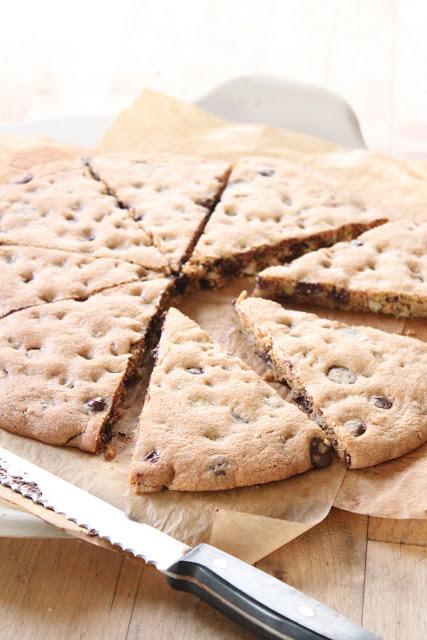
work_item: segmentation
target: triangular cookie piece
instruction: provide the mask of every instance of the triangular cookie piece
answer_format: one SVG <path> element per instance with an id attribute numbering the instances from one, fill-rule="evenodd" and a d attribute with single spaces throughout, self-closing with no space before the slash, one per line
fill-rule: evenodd
<path id="1" fill-rule="evenodd" d="M 84 254 L 26 246 L 2 245 L 0 249 L 0 318 L 18 310 L 28 307 L 66 299 L 76 299 L 83 300 L 101 290 L 120 284 L 160 276 L 157 272 L 148 271 L 139 265 L 105 258 L 94 259 Z"/>
<path id="2" fill-rule="evenodd" d="M 339 243 L 330 248 L 317 251 L 301 257 L 287 265 L 270 267 L 258 275 L 255 295 L 282 302 L 289 301 L 314 304 L 319 306 L 384 313 L 404 317 L 427 317 L 427 222 L 401 221 L 386 224 L 368 231 L 349 243 Z"/>
<path id="3" fill-rule="evenodd" d="M 234 304 L 243 331 L 261 355 L 270 361 L 275 378 L 290 385 L 295 399 L 307 413 L 323 427 L 327 436 L 350 468 L 368 467 L 401 456 L 427 441 L 427 344 L 415 339 L 388 333 L 368 327 L 352 327 L 339 322 L 320 318 L 313 314 L 286 310 L 276 302 L 258 298 L 248 298 L 244 292 Z"/>
<path id="4" fill-rule="evenodd" d="M 11 179 L 8 183 L 0 185 L 0 244 L 26 245 L 77 252 L 97 258 L 102 257 L 135 263 L 152 270 L 168 273 L 169 267 L 166 260 L 157 248 L 153 246 L 152 239 L 129 214 L 129 211 L 119 208 L 115 198 L 108 194 L 105 186 L 93 178 L 87 166 L 81 160 L 50 163 L 34 167 L 29 173 Z"/>
<path id="5" fill-rule="evenodd" d="M 83 302 L 69 300 L 42 305 L 14 313 L 0 320 L 0 427 L 18 434 L 28 436 L 50 444 L 75 446 L 88 451 L 97 451 L 111 436 L 111 426 L 117 418 L 117 409 L 124 391 L 124 382 L 136 373 L 146 345 L 146 337 L 162 306 L 171 280 L 159 279 L 120 285 L 93 296 Z"/>
<path id="6" fill-rule="evenodd" d="M 122 205 L 131 210 L 133 218 L 153 239 L 154 243 L 169 261 L 173 271 L 178 271 L 182 263 L 189 258 L 209 216 L 222 192 L 231 168 L 226 162 L 214 162 L 188 156 L 170 155 L 145 156 L 133 153 L 114 153 L 97 156 L 88 161 L 94 176 L 101 180 L 116 197 Z"/>
<path id="7" fill-rule="evenodd" d="M 138 427 L 136 444 L 131 467 L 130 479 L 137 492 L 158 491 L 165 487 L 174 490 L 210 490 L 227 489 L 279 480 L 305 471 L 313 466 L 326 466 L 331 460 L 330 447 L 321 429 L 294 406 L 283 401 L 277 393 L 241 360 L 228 353 L 194 322 L 173 307 L 167 314 L 157 353 L 157 358 Z"/>
<path id="8" fill-rule="evenodd" d="M 191 258 L 184 267 L 184 273 L 192 280 L 202 279 L 207 286 L 221 286 L 231 277 L 243 275 L 255 275 L 260 269 L 289 260 L 304 253 L 345 240 L 350 240 L 369 228 L 385 222 L 385 218 L 348 193 L 342 190 L 341 186 L 298 165 L 278 159 L 249 157 L 240 160 L 233 169 L 220 201 L 208 222 Z"/>

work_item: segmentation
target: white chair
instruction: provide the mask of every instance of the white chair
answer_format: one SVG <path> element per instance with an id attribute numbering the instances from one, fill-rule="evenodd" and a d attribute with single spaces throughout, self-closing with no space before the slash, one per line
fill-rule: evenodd
<path id="1" fill-rule="evenodd" d="M 358 120 L 350 105 L 342 98 L 328 90 L 311 85 L 285 79 L 261 75 L 251 75 L 226 81 L 196 101 L 195 105 L 222 118 L 247 123 L 261 123 L 285 128 L 309 134 L 348 147 L 366 147 L 361 132 Z"/>

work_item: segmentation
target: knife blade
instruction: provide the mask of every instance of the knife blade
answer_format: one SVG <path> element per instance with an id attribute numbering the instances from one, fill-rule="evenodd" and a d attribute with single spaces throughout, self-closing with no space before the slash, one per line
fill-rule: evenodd
<path id="1" fill-rule="evenodd" d="M 105 539 L 151 564 L 167 576 L 168 582 L 173 588 L 193 593 L 244 627 L 262 638 L 288 640 L 380 640 L 378 637 L 294 588 L 208 544 L 202 544 L 192 548 L 146 524 L 135 521 L 124 512 L 14 454 L 0 447 L 0 484 L 11 490 L 10 502 L 14 502 L 12 492 L 16 492 L 40 505 L 61 515 L 88 531 L 90 535 Z"/>

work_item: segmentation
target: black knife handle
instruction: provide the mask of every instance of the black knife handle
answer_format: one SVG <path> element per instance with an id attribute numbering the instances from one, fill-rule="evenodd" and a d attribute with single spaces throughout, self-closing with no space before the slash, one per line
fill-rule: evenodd
<path id="1" fill-rule="evenodd" d="M 192 550 L 165 572 L 169 583 L 173 588 L 194 594 L 236 622 L 241 626 L 262 638 L 289 640 L 380 640 L 376 636 L 311 598 L 263 572 L 207 544 L 201 544 Z"/>

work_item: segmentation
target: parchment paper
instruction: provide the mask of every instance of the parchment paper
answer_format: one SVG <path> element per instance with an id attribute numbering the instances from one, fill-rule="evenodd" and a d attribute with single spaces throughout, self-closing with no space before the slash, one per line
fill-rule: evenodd
<path id="1" fill-rule="evenodd" d="M 372 515 L 400 518 L 426 517 L 427 447 L 421 448 L 402 458 L 367 470 L 346 472 L 343 464 L 337 461 L 330 467 L 311 471 L 281 482 L 222 492 L 187 493 L 167 492 L 135 497 L 127 479 L 133 433 L 143 401 L 148 373 L 145 379 L 132 389 L 126 401 L 127 413 L 116 429 L 127 434 L 113 439 L 118 454 L 113 461 L 67 448 L 52 447 L 0 431 L 0 445 L 9 449 L 146 522 L 191 545 L 208 540 L 217 546 L 249 562 L 254 562 L 302 533 L 325 517 L 334 503 L 341 508 Z M 144 91 L 140 98 L 118 118 L 105 137 L 97 151 L 117 150 L 166 151 L 197 154 L 206 157 L 235 159 L 245 154 L 279 155 L 302 163 L 339 178 L 396 219 L 402 216 L 422 215 L 427 199 L 427 164 L 403 162 L 379 154 L 339 149 L 335 145 L 300 134 L 263 126 L 226 123 L 193 107 L 150 91 Z M 230 302 L 245 288 L 251 292 L 253 280 L 241 280 L 218 292 L 200 292 L 176 301 L 176 305 L 196 321 L 229 350 L 240 356 L 261 375 L 269 373 L 238 331 Z M 4 178 L 37 162 L 87 153 L 85 149 L 37 140 L 20 141 L 12 154 L 13 162 L 7 161 L 14 144 L 0 138 L 0 177 Z M 403 321 L 384 316 L 343 313 L 316 309 L 317 313 L 357 324 L 367 324 L 393 332 L 405 332 L 427 340 L 425 321 Z M 285 399 L 289 391 L 285 386 L 270 382 Z"/>
<path id="2" fill-rule="evenodd" d="M 427 162 L 404 160 L 365 150 L 342 149 L 331 143 L 299 133 L 264 125 L 249 125 L 226 122 L 204 112 L 193 106 L 145 89 L 135 103 L 120 115 L 101 141 L 97 151 L 129 150 L 145 152 L 154 151 L 166 151 L 193 154 L 208 158 L 235 160 L 243 155 L 254 154 L 281 157 L 308 166 L 345 184 L 347 188 L 360 194 L 366 202 L 376 207 L 391 219 L 427 217 Z M 381 517 L 406 518 L 427 518 L 427 444 L 402 458 L 365 470 L 350 471 L 346 473 L 342 487 L 334 503 L 339 508 Z M 340 319 L 351 324 L 367 325 L 427 341 L 427 323 L 425 319 L 407 321 L 381 315 L 337 312 L 311 307 L 298 307 L 325 317 Z M 226 294 L 216 293 L 219 302 L 225 300 Z"/>
<path id="3" fill-rule="evenodd" d="M 165 491 L 158 494 L 135 495 L 128 482 L 128 469 L 133 447 L 132 436 L 143 402 L 150 371 L 148 366 L 143 381 L 132 388 L 125 402 L 126 416 L 117 424 L 116 431 L 124 432 L 126 436 L 116 436 L 113 442 L 118 454 L 112 461 L 106 461 L 103 456 L 90 455 L 73 449 L 53 447 L 5 432 L 0 432 L 0 445 L 109 502 L 136 518 L 156 527 L 190 545 L 203 541 L 207 541 L 251 563 L 255 562 L 292 539 L 326 517 L 336 496 L 345 472 L 344 466 L 337 461 L 330 467 L 311 471 L 285 481 L 228 491 L 191 493 Z M 262 375 L 267 372 L 265 365 L 252 351 L 243 337 L 239 334 L 230 302 L 242 289 L 239 281 L 220 293 L 213 293 L 207 299 L 205 291 L 178 301 L 181 309 L 205 328 L 229 350 L 239 355 Z M 273 384 L 284 398 L 289 390 L 282 385 Z"/>
<path id="4" fill-rule="evenodd" d="M 427 162 L 400 160 L 383 154 L 357 149 L 343 149 L 329 142 L 298 133 L 264 125 L 245 125 L 226 122 L 208 114 L 193 106 L 145 89 L 135 103 L 120 115 L 101 141 L 98 151 L 128 150 L 145 152 L 152 151 L 169 151 L 199 155 L 203 157 L 236 160 L 242 155 L 255 154 L 280 157 L 308 166 L 345 184 L 347 188 L 360 194 L 366 202 L 376 207 L 392 220 L 407 218 L 427 217 Z M 404 518 L 427 518 L 427 443 L 423 446 L 396 461 L 388 462 L 371 469 L 348 471 L 334 504 L 342 509 L 381 517 Z M 401 333 L 427 342 L 427 323 L 425 319 L 407 321 L 381 315 L 337 312 L 311 307 L 294 307 L 326 317 L 340 319 L 344 322 L 371 326 L 393 333 Z M 226 293 L 218 292 L 218 301 L 225 301 Z"/>

